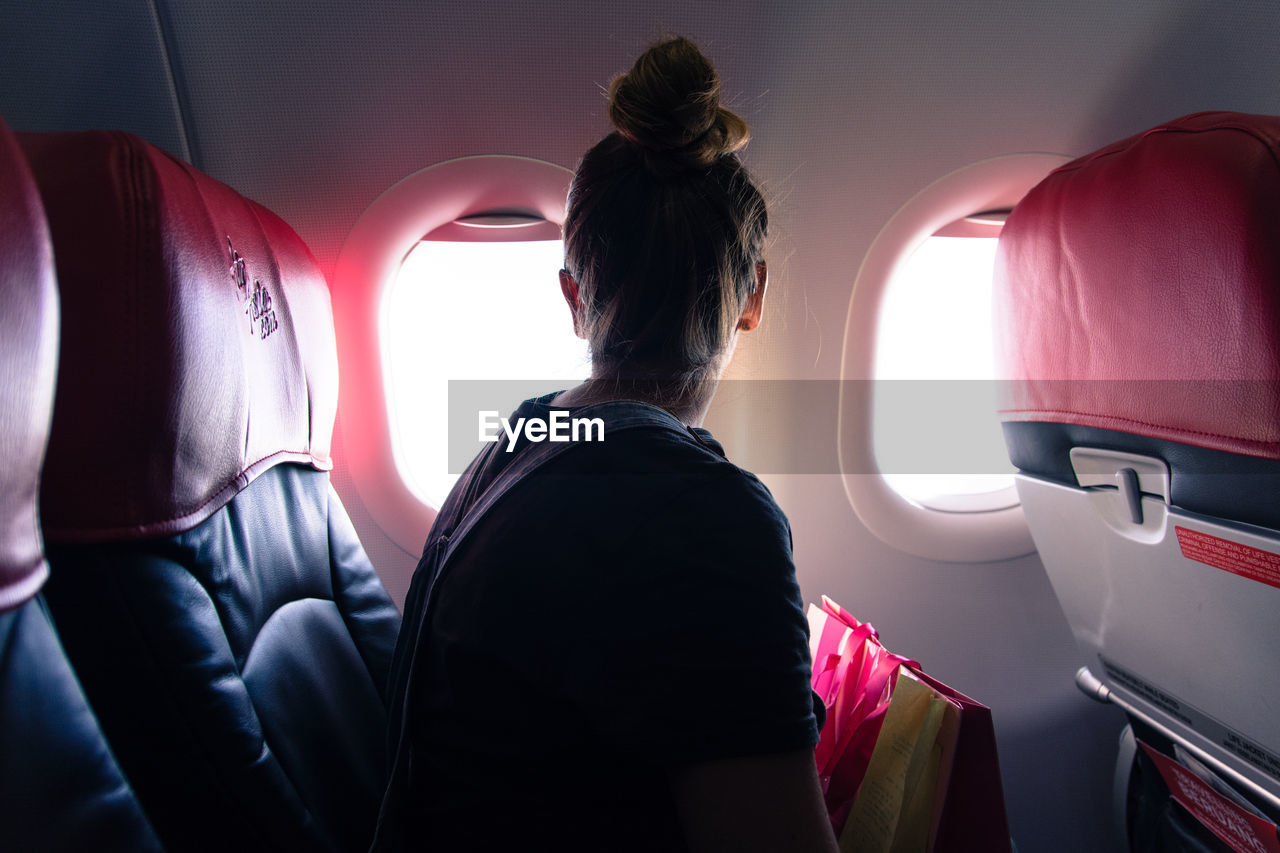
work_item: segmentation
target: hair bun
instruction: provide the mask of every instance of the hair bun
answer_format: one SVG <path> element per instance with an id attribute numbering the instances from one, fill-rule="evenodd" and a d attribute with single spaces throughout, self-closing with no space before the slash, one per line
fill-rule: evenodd
<path id="1" fill-rule="evenodd" d="M 694 43 L 684 38 L 675 38 L 653 46 L 638 58 L 630 70 L 614 79 L 609 90 L 609 116 L 621 135 L 651 155 L 647 160 L 661 159 L 678 169 L 711 165 L 718 157 L 738 151 L 750 140 L 750 129 L 742 118 L 720 105 L 720 81 L 715 69 Z"/>

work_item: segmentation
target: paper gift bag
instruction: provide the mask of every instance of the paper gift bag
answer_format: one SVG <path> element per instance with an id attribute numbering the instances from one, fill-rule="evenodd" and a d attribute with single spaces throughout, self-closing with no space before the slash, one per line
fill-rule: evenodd
<path id="1" fill-rule="evenodd" d="M 988 707 L 918 670 L 914 675 L 952 705 L 958 712 L 958 730 L 954 737 L 954 753 L 945 790 L 940 787 L 939 813 L 936 819 L 936 832 L 930 849 L 936 853 L 963 853 L 967 851 L 990 851 L 1000 853 L 1011 850 L 1010 838 L 992 716 Z"/>
<path id="2" fill-rule="evenodd" d="M 916 670 L 904 670 L 898 679 L 869 765 L 840 837 L 842 851 L 870 853 L 964 853 L 968 851 L 1008 853 L 1011 847 L 990 711 L 981 704 Z"/>
<path id="3" fill-rule="evenodd" d="M 947 749 L 958 726 L 959 716 L 956 708 L 905 671 L 896 683 L 871 759 L 840 837 L 840 849 L 846 853 L 927 853 L 938 813 L 939 794 L 944 796 L 953 750 Z"/>
<path id="4" fill-rule="evenodd" d="M 860 622 L 825 596 L 822 607 L 809 607 L 810 647 L 813 663 L 813 688 L 823 700 L 828 714 L 815 755 L 831 822 L 845 849 L 958 853 L 973 851 L 1007 853 L 1011 847 L 991 714 L 986 706 L 919 671 L 919 664 L 885 650 L 871 624 Z M 850 813 L 856 810 L 859 825 L 879 811 L 882 827 L 873 838 L 869 826 L 851 826 Z"/>

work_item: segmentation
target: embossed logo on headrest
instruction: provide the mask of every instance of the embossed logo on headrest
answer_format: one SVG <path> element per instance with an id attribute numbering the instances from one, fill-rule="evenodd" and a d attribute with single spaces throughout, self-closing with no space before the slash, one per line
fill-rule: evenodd
<path id="1" fill-rule="evenodd" d="M 229 270 L 232 279 L 236 286 L 238 300 L 246 303 L 244 310 L 249 322 L 250 333 L 255 334 L 261 339 L 265 339 L 279 327 L 276 314 L 272 306 L 272 300 L 267 287 L 255 278 L 251 291 L 248 283 L 249 279 L 245 261 L 234 248 L 228 235 L 227 241 L 231 259 Z"/>

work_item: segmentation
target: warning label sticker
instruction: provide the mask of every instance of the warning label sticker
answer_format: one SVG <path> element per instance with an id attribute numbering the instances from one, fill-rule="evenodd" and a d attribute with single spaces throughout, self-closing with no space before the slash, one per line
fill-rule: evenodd
<path id="1" fill-rule="evenodd" d="M 1183 557 L 1275 587 L 1280 588 L 1280 555 L 1254 547 L 1179 526 L 1175 526 L 1176 535 Z"/>

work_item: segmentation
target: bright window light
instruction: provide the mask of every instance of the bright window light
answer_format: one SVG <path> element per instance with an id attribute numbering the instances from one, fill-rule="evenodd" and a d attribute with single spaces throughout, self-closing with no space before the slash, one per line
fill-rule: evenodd
<path id="1" fill-rule="evenodd" d="M 381 307 L 380 330 L 382 365 L 395 462 L 411 491 L 423 502 L 438 508 L 459 476 L 447 470 L 448 381 L 454 379 L 554 380 L 574 384 L 591 374 L 587 344 L 573 334 L 570 317 L 561 295 L 557 274 L 564 260 L 561 241 L 448 242 L 424 240 L 408 254 L 393 282 L 387 287 Z"/>
<path id="2" fill-rule="evenodd" d="M 873 434 L 877 463 L 889 485 L 913 503 L 934 509 L 952 511 L 980 511 L 1014 505 L 1012 467 L 1008 460 L 996 411 L 991 316 L 991 284 L 997 237 L 929 237 L 897 269 L 884 294 L 877 332 Z M 932 473 L 958 467 L 966 468 L 966 473 Z"/>

